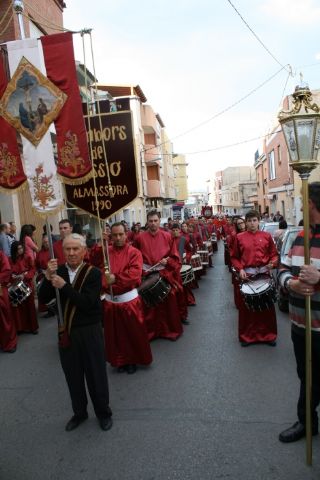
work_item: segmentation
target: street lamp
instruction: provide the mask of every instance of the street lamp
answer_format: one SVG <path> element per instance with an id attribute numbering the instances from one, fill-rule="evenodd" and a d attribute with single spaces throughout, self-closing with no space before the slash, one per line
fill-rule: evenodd
<path id="1" fill-rule="evenodd" d="M 289 165 L 298 172 L 302 182 L 304 237 L 304 261 L 306 265 L 310 265 L 310 258 L 309 231 L 310 227 L 309 218 L 309 206 L 308 179 L 312 170 L 317 167 L 319 161 L 320 137 L 320 110 L 318 105 L 313 102 L 311 91 L 306 83 L 301 82 L 301 85 L 297 86 L 293 95 L 293 108 L 289 111 L 280 111 L 278 118 L 283 131 L 289 153 L 290 159 Z M 312 369 L 311 350 L 312 346 L 311 327 L 311 296 L 305 297 L 306 340 L 306 460 L 308 465 L 312 465 L 312 424 L 311 413 Z"/>

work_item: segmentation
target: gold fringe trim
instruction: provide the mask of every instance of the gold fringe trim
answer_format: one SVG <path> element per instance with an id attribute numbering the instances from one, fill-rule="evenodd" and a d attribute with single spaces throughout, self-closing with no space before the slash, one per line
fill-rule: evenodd
<path id="1" fill-rule="evenodd" d="M 19 193 L 19 191 L 22 191 L 26 189 L 28 185 L 27 178 L 21 185 L 15 188 L 11 189 L 2 187 L 4 186 L 0 186 L 0 193 L 7 194 L 5 195 L 10 195 L 15 193 Z"/>
<path id="2" fill-rule="evenodd" d="M 64 203 L 62 201 L 61 205 L 57 206 L 55 209 L 48 211 L 44 209 L 43 212 L 40 211 L 32 205 L 32 210 L 35 215 L 43 219 L 47 218 L 48 216 L 57 214 L 58 213 L 64 209 L 65 207 Z"/>
<path id="3" fill-rule="evenodd" d="M 92 178 L 93 178 L 93 172 L 92 169 L 89 173 L 84 176 L 80 178 L 69 178 L 57 173 L 57 178 L 63 183 L 69 185 L 74 185 L 74 186 L 83 184 L 84 183 L 85 183 Z"/>

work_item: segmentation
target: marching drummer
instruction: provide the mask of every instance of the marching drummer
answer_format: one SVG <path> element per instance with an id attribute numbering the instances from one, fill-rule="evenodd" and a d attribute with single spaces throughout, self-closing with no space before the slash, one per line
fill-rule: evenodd
<path id="1" fill-rule="evenodd" d="M 181 234 L 180 226 L 177 222 L 172 225 L 172 235 L 176 244 L 180 257 L 181 262 L 184 263 L 185 258 L 185 263 L 190 264 L 190 260 L 192 255 L 193 249 L 186 237 Z M 183 308 L 182 323 L 188 324 L 187 317 L 188 315 L 187 306 L 195 306 L 196 302 L 190 284 L 194 278 L 194 274 L 188 283 L 183 283 L 183 297 L 180 308 Z M 190 268 L 192 272 L 192 267 L 190 267 Z"/>
<path id="2" fill-rule="evenodd" d="M 2 351 L 9 353 L 15 353 L 17 346 L 17 336 L 15 323 L 9 299 L 8 292 L 8 287 L 11 277 L 11 269 L 8 257 L 7 257 L 3 251 L 0 251 L 0 347 Z"/>
<path id="3" fill-rule="evenodd" d="M 238 234 L 231 250 L 231 260 L 232 264 L 237 271 L 241 282 L 249 282 L 258 275 L 265 276 L 266 281 L 270 281 L 271 270 L 277 267 L 278 261 L 278 256 L 275 245 L 271 236 L 268 232 L 260 231 L 259 226 L 260 214 L 256 211 L 252 210 L 246 214 L 245 219 L 247 231 Z M 263 311 L 250 311 L 245 305 L 242 295 L 239 301 L 239 316 L 238 331 L 240 344 L 244 347 L 254 343 L 266 343 L 272 346 L 276 346 L 277 330 L 276 315 L 274 306 L 267 310 Z"/>
<path id="4" fill-rule="evenodd" d="M 106 284 L 106 293 L 102 296 L 104 313 L 104 330 L 107 360 L 112 366 L 117 367 L 119 372 L 135 373 L 137 364 L 142 365 L 149 365 L 152 361 L 152 355 L 143 313 L 142 301 L 138 294 L 137 288 L 141 282 L 143 262 L 141 252 L 127 242 L 125 227 L 122 223 L 114 223 L 111 228 L 111 234 L 112 244 L 109 248 L 110 273 L 102 276 Z"/>
<path id="5" fill-rule="evenodd" d="M 25 253 L 24 248 L 21 242 L 16 241 L 11 244 L 11 256 L 10 260 L 12 272 L 12 277 L 11 281 L 12 285 L 11 289 L 15 289 L 22 302 L 11 308 L 15 319 L 17 333 L 22 332 L 37 334 L 39 326 L 38 325 L 35 303 L 33 279 L 36 271 L 34 259 Z"/>
<path id="6" fill-rule="evenodd" d="M 160 228 L 160 214 L 155 210 L 150 210 L 147 215 L 148 230 L 140 234 L 136 239 L 134 245 L 141 251 L 144 263 L 143 268 L 144 272 L 158 271 L 160 275 L 167 283 L 171 285 L 171 290 L 164 300 L 156 306 L 152 308 L 145 308 L 145 317 L 150 340 L 159 337 L 176 341 L 183 331 L 176 292 L 181 288 L 180 270 L 181 264 L 179 254 L 173 239 L 171 233 L 165 231 Z"/>

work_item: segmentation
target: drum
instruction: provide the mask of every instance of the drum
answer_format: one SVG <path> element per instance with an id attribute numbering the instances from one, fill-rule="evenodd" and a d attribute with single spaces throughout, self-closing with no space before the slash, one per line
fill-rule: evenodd
<path id="1" fill-rule="evenodd" d="M 194 276 L 193 268 L 189 265 L 182 265 L 180 272 L 182 283 L 184 285 L 186 285 L 194 280 L 195 277 Z"/>
<path id="2" fill-rule="evenodd" d="M 217 235 L 214 233 L 212 233 L 211 238 L 211 243 L 213 252 L 216 252 L 218 250 L 217 239 Z"/>
<path id="3" fill-rule="evenodd" d="M 196 255 L 192 255 L 191 260 L 190 259 L 191 266 L 194 272 L 195 271 L 202 270 L 203 267 L 202 266 L 201 259 L 199 254 L 194 254 Z"/>
<path id="4" fill-rule="evenodd" d="M 205 247 L 208 252 L 208 255 L 211 256 L 213 255 L 213 249 L 211 241 L 207 241 L 205 242 L 204 243 Z"/>
<path id="5" fill-rule="evenodd" d="M 262 311 L 269 310 L 277 300 L 277 292 L 275 282 L 273 277 L 264 276 L 259 278 L 253 279 L 240 285 L 240 291 L 244 299 L 245 304 L 248 310 L 259 312 L 257 311 Z"/>
<path id="6" fill-rule="evenodd" d="M 201 263 L 201 264 L 205 266 L 209 265 L 209 254 L 208 250 L 199 250 L 196 252 L 200 255 Z"/>
<path id="7" fill-rule="evenodd" d="M 138 291 L 144 302 L 147 306 L 152 307 L 156 306 L 164 300 L 170 292 L 171 288 L 170 284 L 162 277 L 160 276 L 159 272 L 154 272 L 144 277 L 143 277 L 141 285 L 138 287 Z"/>
<path id="8" fill-rule="evenodd" d="M 9 287 L 8 292 L 10 300 L 12 306 L 16 307 L 28 298 L 32 292 L 31 288 L 22 281 L 21 281 L 16 284 Z"/>

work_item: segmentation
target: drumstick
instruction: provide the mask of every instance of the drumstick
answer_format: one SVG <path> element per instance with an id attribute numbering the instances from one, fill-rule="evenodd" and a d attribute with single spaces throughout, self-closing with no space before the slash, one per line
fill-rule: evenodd
<path id="1" fill-rule="evenodd" d="M 149 269 L 145 270 L 145 274 L 146 273 L 152 270 L 156 267 L 160 265 L 161 265 L 161 261 L 156 264 L 150 267 Z M 166 260 L 170 257 L 166 257 L 165 260 Z"/>

